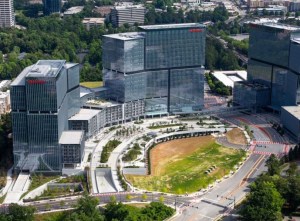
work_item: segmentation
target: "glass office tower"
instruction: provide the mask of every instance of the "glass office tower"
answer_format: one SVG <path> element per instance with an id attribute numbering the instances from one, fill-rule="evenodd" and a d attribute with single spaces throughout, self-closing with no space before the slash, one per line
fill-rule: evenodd
<path id="1" fill-rule="evenodd" d="M 249 58 L 248 67 L 248 81 L 251 83 L 258 83 L 268 87 L 270 91 L 270 106 L 276 110 L 280 110 L 280 106 L 287 105 L 295 105 L 297 102 L 298 85 L 292 82 L 298 82 L 297 75 L 290 70 L 293 65 L 294 61 L 298 56 L 299 52 L 297 49 L 297 44 L 293 43 L 292 39 L 299 39 L 300 35 L 300 31 L 299 27 L 295 27 L 282 24 L 266 23 L 254 23 L 250 25 L 249 53 L 248 54 Z"/>
<path id="2" fill-rule="evenodd" d="M 62 60 L 41 60 L 34 65 L 24 69 L 11 85 L 12 120 L 15 169 L 33 171 L 33 170 L 42 171 L 60 172 L 62 168 L 62 153 L 59 147 L 59 139 L 64 130 L 68 130 L 68 118 L 78 112 L 80 108 L 79 95 L 79 69 L 77 64 L 67 64 Z"/>
<path id="3" fill-rule="evenodd" d="M 158 25 L 144 26 L 139 27 L 142 32 L 105 35 L 103 41 L 103 72 L 104 86 L 110 90 L 110 99 L 123 103 L 142 99 L 145 103 L 145 115 L 157 115 L 171 113 L 188 113 L 196 111 L 200 111 L 203 107 L 204 97 L 204 73 L 205 51 L 205 26 L 196 23 L 186 24 Z"/>

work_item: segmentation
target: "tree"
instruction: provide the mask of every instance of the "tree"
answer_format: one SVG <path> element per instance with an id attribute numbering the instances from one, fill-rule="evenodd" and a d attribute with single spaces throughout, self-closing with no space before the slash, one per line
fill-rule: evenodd
<path id="1" fill-rule="evenodd" d="M 13 221 L 32 221 L 34 218 L 34 214 L 35 208 L 30 206 L 21 206 L 17 204 L 11 204 L 9 207 L 9 213 L 8 217 Z"/>
<path id="2" fill-rule="evenodd" d="M 75 210 L 69 218 L 70 221 L 75 221 L 79 220 L 84 221 L 102 221 L 105 219 L 104 218 L 101 214 L 99 209 L 97 208 L 99 201 L 97 198 L 90 196 L 86 193 L 78 200 Z"/>
<path id="3" fill-rule="evenodd" d="M 268 159 L 266 162 L 266 166 L 268 167 L 268 174 L 272 176 L 276 174 L 279 175 L 280 171 L 280 161 L 273 153 Z"/>
<path id="4" fill-rule="evenodd" d="M 159 202 L 162 203 L 163 203 L 165 199 L 163 198 L 165 197 L 161 196 L 159 198 Z"/>
<path id="5" fill-rule="evenodd" d="M 146 201 L 148 197 L 147 194 L 144 193 L 142 196 L 142 201 Z"/>
<path id="6" fill-rule="evenodd" d="M 295 176 L 296 175 L 297 167 L 298 167 L 297 163 L 293 162 L 289 164 L 289 169 L 287 170 L 287 174 L 290 176 Z"/>
<path id="7" fill-rule="evenodd" d="M 251 185 L 251 191 L 247 198 L 246 202 L 239 212 L 241 216 L 241 220 L 248 221 L 263 221 L 268 220 L 277 221 L 282 220 L 281 211 L 281 207 L 283 206 L 284 200 L 276 189 L 273 183 L 269 182 L 261 182 L 259 183 L 255 183 Z"/>
<path id="8" fill-rule="evenodd" d="M 129 201 L 132 199 L 132 196 L 129 194 L 126 195 L 126 200 Z"/>

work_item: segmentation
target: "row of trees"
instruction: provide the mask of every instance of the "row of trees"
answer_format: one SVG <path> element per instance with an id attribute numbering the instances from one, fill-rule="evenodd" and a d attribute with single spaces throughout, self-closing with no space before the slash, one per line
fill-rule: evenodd
<path id="1" fill-rule="evenodd" d="M 299 145 L 290 150 L 289 154 L 280 160 L 275 155 L 271 155 L 269 159 L 265 162 L 268 169 L 267 173 L 262 175 L 251 185 L 249 194 L 245 203 L 240 210 L 241 220 L 249 221 L 266 220 L 272 220 L 276 221 L 282 220 L 282 212 L 289 214 L 297 209 L 300 205 L 300 176 L 297 172 L 297 163 L 293 162 L 290 162 L 288 168 L 284 173 L 282 170 L 282 166 L 285 161 L 295 160 L 300 158 L 300 150 Z"/>
<path id="2" fill-rule="evenodd" d="M 106 205 L 102 213 L 97 207 L 99 203 L 98 199 L 85 194 L 82 198 L 80 198 L 75 206 L 74 210 L 65 212 L 58 216 L 50 216 L 46 219 L 49 221 L 112 221 L 135 220 L 144 221 L 153 220 L 160 221 L 164 220 L 168 218 L 174 214 L 174 209 L 166 206 L 160 202 L 153 202 L 143 208 L 138 208 L 133 206 L 125 205 L 121 203 L 116 203 L 116 200 L 112 200 L 112 202 Z M 9 210 L 7 214 L 0 213 L 0 221 L 31 221 L 35 220 L 34 217 L 35 208 L 30 206 L 21 206 L 16 204 L 12 204 L 9 206 Z"/>
<path id="3" fill-rule="evenodd" d="M 211 74 L 212 73 L 206 73 L 205 76 L 207 80 L 209 86 L 211 90 L 212 91 L 219 94 L 228 96 L 232 94 L 232 91 L 231 87 L 226 86 L 220 81 Z"/>
<path id="4" fill-rule="evenodd" d="M 121 142 L 118 140 L 114 140 L 116 139 L 108 141 L 108 143 L 104 146 L 102 151 L 101 153 L 101 157 L 100 161 L 101 163 L 105 163 L 107 162 L 109 157 L 111 153 Z"/>
<path id="5" fill-rule="evenodd" d="M 215 8 L 214 11 L 209 11 L 191 10 L 187 12 L 184 14 L 183 10 L 179 9 L 177 12 L 175 8 L 168 6 L 167 9 L 161 12 L 157 12 L 154 7 L 150 7 L 148 11 L 145 16 L 145 24 L 158 24 L 179 23 L 200 22 L 212 21 L 213 22 L 222 22 L 228 19 L 228 13 L 225 7 L 220 6 Z M 157 7 L 156 3 L 155 6 Z M 162 8 L 164 8 L 163 5 Z"/>

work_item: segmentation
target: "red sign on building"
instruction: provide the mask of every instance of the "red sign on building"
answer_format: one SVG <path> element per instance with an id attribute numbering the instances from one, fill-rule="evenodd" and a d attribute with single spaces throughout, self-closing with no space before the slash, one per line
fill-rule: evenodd
<path id="1" fill-rule="evenodd" d="M 196 28 L 198 29 L 189 29 L 189 32 L 194 32 L 192 33 L 198 32 L 202 32 L 204 30 L 200 29 Z"/>
<path id="2" fill-rule="evenodd" d="M 30 84 L 44 84 L 47 82 L 43 80 L 27 80 L 27 83 Z"/>

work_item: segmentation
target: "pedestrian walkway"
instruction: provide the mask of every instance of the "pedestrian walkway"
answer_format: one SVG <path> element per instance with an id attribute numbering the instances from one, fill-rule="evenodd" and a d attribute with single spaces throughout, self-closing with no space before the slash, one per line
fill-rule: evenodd
<path id="1" fill-rule="evenodd" d="M 29 173 L 21 172 L 18 177 L 13 186 L 13 187 L 8 190 L 6 197 L 4 201 L 5 204 L 16 203 L 18 203 L 19 200 L 23 194 L 24 193 L 27 191 L 30 185 L 30 177 Z"/>

